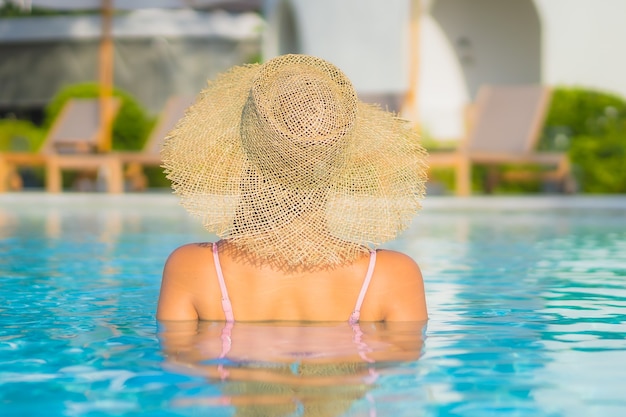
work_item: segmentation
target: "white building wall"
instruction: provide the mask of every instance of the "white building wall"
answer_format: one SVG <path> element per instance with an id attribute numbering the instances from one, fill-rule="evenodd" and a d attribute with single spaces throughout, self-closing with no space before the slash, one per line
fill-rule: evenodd
<path id="1" fill-rule="evenodd" d="M 622 0 L 534 0 L 541 14 L 544 28 L 543 69 L 543 82 L 550 85 L 576 85 L 605 90 L 626 97 L 626 1 Z"/>
<path id="2" fill-rule="evenodd" d="M 470 99 L 470 94 L 464 79 L 461 65 L 453 49 L 439 26 L 429 14 L 424 14 L 421 19 L 420 26 L 421 32 L 420 53 L 419 84 L 417 88 L 417 96 L 420 122 L 423 134 L 446 140 L 455 140 L 462 136 L 464 130 L 463 117 L 464 110 Z"/>
<path id="3" fill-rule="evenodd" d="M 313 55 L 326 59 L 341 68 L 351 80 L 359 93 L 372 94 L 389 93 L 394 94 L 407 92 L 409 82 L 408 65 L 409 32 L 409 12 L 410 0 L 266 0 L 265 5 L 265 13 L 268 23 L 264 52 L 265 59 L 287 52 L 295 52 Z M 284 22 L 292 12 L 294 33 L 275 33 L 290 26 Z M 290 50 L 281 50 L 280 45 L 290 44 Z M 295 36 L 297 45 L 292 44 Z"/>

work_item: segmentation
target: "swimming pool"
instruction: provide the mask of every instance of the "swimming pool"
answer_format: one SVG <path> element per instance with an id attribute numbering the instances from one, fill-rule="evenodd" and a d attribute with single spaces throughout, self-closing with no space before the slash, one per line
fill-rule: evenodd
<path id="1" fill-rule="evenodd" d="M 533 416 L 626 416 L 626 262 L 626 197 L 429 198 L 410 230 L 388 246 L 408 252 L 420 262 L 425 278 L 430 317 L 427 327 L 414 322 L 396 326 L 362 323 L 357 329 L 344 324 L 295 325 L 291 322 L 254 325 L 236 323 L 231 330 L 220 323 L 156 325 L 155 309 L 162 263 L 169 252 L 181 243 L 213 239 L 167 195 L 70 195 L 25 194 L 0 196 L 0 414 L 4 416 Z"/>

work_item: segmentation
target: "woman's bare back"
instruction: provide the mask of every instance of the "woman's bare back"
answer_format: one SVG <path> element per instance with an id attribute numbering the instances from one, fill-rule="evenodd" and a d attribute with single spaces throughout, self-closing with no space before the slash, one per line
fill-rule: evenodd
<path id="1" fill-rule="evenodd" d="M 281 271 L 266 265 L 249 262 L 235 255 L 223 240 L 220 245 L 219 258 L 227 290 L 231 301 L 235 320 L 240 321 L 347 321 L 354 309 L 368 270 L 370 255 L 364 254 L 352 263 L 333 268 L 314 271 Z M 189 244 L 176 249 L 170 256 L 165 266 L 157 314 L 159 320 L 222 320 L 226 319 L 221 302 L 222 296 L 211 244 Z M 419 321 L 428 319 L 422 277 L 418 265 L 408 256 L 395 251 L 378 250 L 372 277 L 361 308 L 360 321 Z"/>

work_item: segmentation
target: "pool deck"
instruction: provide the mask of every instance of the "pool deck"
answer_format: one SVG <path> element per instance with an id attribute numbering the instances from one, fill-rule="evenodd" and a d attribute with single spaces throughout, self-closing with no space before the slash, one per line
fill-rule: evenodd
<path id="1" fill-rule="evenodd" d="M 524 195 L 506 196 L 500 195 L 460 197 L 452 196 L 427 196 L 423 201 L 423 211 L 440 210 L 534 210 L 557 209 L 614 209 L 626 211 L 626 195 L 566 195 L 536 194 L 534 195 Z M 84 207 L 101 207 L 162 209 L 180 207 L 176 196 L 168 192 L 153 192 L 113 195 L 101 193 L 74 193 L 52 194 L 41 192 L 0 193 L 0 209 L 12 209 L 61 206 Z"/>

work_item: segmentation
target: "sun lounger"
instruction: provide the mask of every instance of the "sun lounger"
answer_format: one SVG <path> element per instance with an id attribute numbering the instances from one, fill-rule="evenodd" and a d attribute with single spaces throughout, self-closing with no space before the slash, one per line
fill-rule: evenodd
<path id="1" fill-rule="evenodd" d="M 445 166 L 454 168 L 456 173 L 456 194 L 462 196 L 471 194 L 471 171 L 473 163 L 493 166 L 513 164 L 517 165 L 536 164 L 550 167 L 554 170 L 539 173 L 543 177 L 558 181 L 565 188 L 570 173 L 569 162 L 566 153 L 542 152 L 536 151 L 536 147 L 550 99 L 550 92 L 547 87 L 528 85 L 520 86 L 484 86 L 480 90 L 469 121 L 469 133 L 466 139 L 460 144 L 459 149 L 451 152 L 432 152 L 429 161 L 431 167 Z M 527 179 L 530 175 L 521 175 L 516 178 L 522 180 Z"/>
<path id="2" fill-rule="evenodd" d="M 69 99 L 51 127 L 46 137 L 39 153 L 15 152 L 0 153 L 0 192 L 10 189 L 11 184 L 19 186 L 15 180 L 17 168 L 21 166 L 44 166 L 46 171 L 46 191 L 55 193 L 62 191 L 62 170 L 85 170 L 96 171 L 106 179 L 107 191 L 113 193 L 118 193 L 122 191 L 119 187 L 121 172 L 113 156 L 109 154 L 97 154 L 106 126 L 100 121 L 101 117 L 100 107 L 102 103 L 99 98 Z M 118 99 L 112 98 L 110 104 L 112 108 L 112 118 L 117 113 L 120 104 Z"/>

